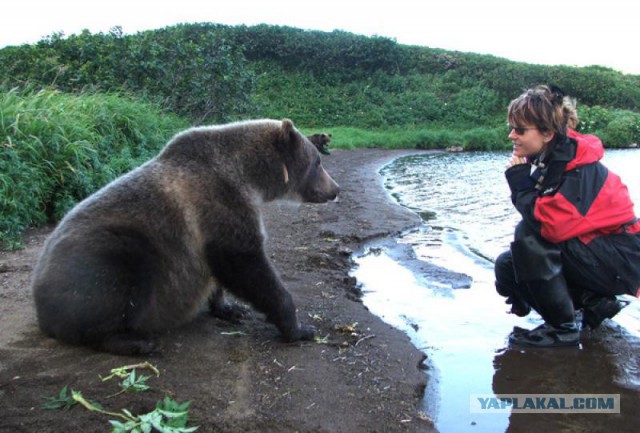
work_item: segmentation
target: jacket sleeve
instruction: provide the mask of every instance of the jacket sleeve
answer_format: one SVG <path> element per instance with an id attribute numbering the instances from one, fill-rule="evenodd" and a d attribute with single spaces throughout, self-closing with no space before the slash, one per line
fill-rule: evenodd
<path id="1" fill-rule="evenodd" d="M 535 208 L 535 219 L 541 223 L 543 237 L 552 242 L 561 242 L 576 237 L 587 243 L 595 236 L 620 231 L 622 225 L 626 224 L 635 219 L 635 211 L 626 186 L 617 175 L 613 174 L 601 164 L 590 164 L 568 173 L 556 194 L 538 198 Z"/>
<path id="2" fill-rule="evenodd" d="M 518 164 L 508 168 L 505 174 L 511 193 L 511 200 L 517 210 L 521 215 L 525 224 L 531 229 L 540 235 L 540 223 L 534 217 L 535 204 L 538 197 L 537 190 L 535 189 L 536 181 L 530 176 L 531 164 Z"/>

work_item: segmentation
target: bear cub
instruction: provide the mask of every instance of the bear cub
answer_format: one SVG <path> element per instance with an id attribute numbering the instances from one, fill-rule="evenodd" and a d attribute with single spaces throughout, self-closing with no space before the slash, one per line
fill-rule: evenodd
<path id="1" fill-rule="evenodd" d="M 74 207 L 62 220 L 47 241 L 34 270 L 32 284 L 39 326 L 47 334 L 67 343 L 85 345 L 116 354 L 141 354 L 157 350 L 154 335 L 189 322 L 208 301 L 212 314 L 231 317 L 235 310 L 224 302 L 223 289 L 248 302 L 277 327 L 286 341 L 307 340 L 314 338 L 314 327 L 299 324 L 293 300 L 265 254 L 259 203 L 279 199 L 321 203 L 336 199 L 339 187 L 323 168 L 317 149 L 288 119 L 280 121 L 264 119 L 239 122 L 218 126 L 192 128 L 174 136 L 155 158 L 115 180 Z"/>

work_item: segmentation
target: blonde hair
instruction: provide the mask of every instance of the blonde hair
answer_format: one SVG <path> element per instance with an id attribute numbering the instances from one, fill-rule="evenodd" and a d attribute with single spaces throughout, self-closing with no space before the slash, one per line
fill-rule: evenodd
<path id="1" fill-rule="evenodd" d="M 544 132 L 551 131 L 565 136 L 567 128 L 575 129 L 578 123 L 578 116 L 575 107 L 575 101 L 568 97 L 558 88 L 554 86 L 539 85 L 532 89 L 527 90 L 509 104 L 508 113 L 508 122 L 512 125 L 517 126 L 525 124 L 532 125 Z"/>

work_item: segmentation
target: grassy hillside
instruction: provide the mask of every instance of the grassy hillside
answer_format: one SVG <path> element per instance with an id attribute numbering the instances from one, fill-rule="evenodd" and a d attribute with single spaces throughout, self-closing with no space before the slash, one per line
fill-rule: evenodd
<path id="1" fill-rule="evenodd" d="M 607 146 L 623 146 L 640 141 L 640 76 L 622 74 L 608 68 L 529 65 L 489 56 L 402 45 L 388 38 L 360 36 L 340 31 L 324 32 L 266 25 L 233 27 L 213 24 L 191 24 L 126 35 L 116 28 L 107 34 L 53 35 L 32 46 L 11 47 L 0 50 L 0 81 L 10 86 L 32 83 L 51 86 L 67 92 L 77 92 L 87 88 L 108 91 L 125 91 L 158 103 L 196 123 L 211 123 L 254 117 L 292 118 L 297 125 L 312 129 L 355 128 L 370 131 L 449 131 L 458 136 L 458 144 L 470 149 L 493 148 L 506 145 L 504 125 L 506 106 L 522 89 L 542 83 L 554 83 L 577 99 L 584 131 L 596 133 L 603 137 Z M 475 139 L 461 137 L 468 130 L 476 130 Z M 342 144 L 342 136 L 334 134 L 337 146 Z M 390 146 L 399 146 L 401 142 L 391 141 Z M 498 142 L 486 142 L 498 135 Z"/>
<path id="2" fill-rule="evenodd" d="M 456 145 L 468 150 L 508 148 L 505 114 L 507 104 L 525 88 L 541 83 L 555 83 L 577 99 L 582 131 L 598 134 L 610 148 L 640 142 L 640 76 L 625 75 L 603 67 L 572 68 L 530 65 L 487 56 L 402 45 L 383 37 L 366 37 L 340 31 L 330 33 L 275 26 L 232 27 L 213 24 L 195 24 L 125 35 L 117 27 L 107 34 L 52 35 L 35 44 L 0 49 L 0 247 L 14 247 L 23 229 L 59 219 L 73 204 L 118 175 L 152 157 L 173 133 L 192 124 L 216 123 L 249 118 L 290 118 L 305 132 L 331 131 L 335 147 L 443 148 Z"/>

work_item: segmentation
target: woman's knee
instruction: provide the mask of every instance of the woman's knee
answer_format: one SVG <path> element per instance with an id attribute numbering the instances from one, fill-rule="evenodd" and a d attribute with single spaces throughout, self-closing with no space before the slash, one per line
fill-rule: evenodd
<path id="1" fill-rule="evenodd" d="M 496 258 L 495 265 L 496 289 L 499 294 L 503 296 L 509 296 L 513 290 L 516 284 L 515 275 L 513 268 L 512 256 L 510 251 L 506 251 Z"/>
<path id="2" fill-rule="evenodd" d="M 494 268 L 497 281 L 498 280 L 515 280 L 515 276 L 513 266 L 513 261 L 511 251 L 505 251 L 497 257 L 495 263 Z"/>

